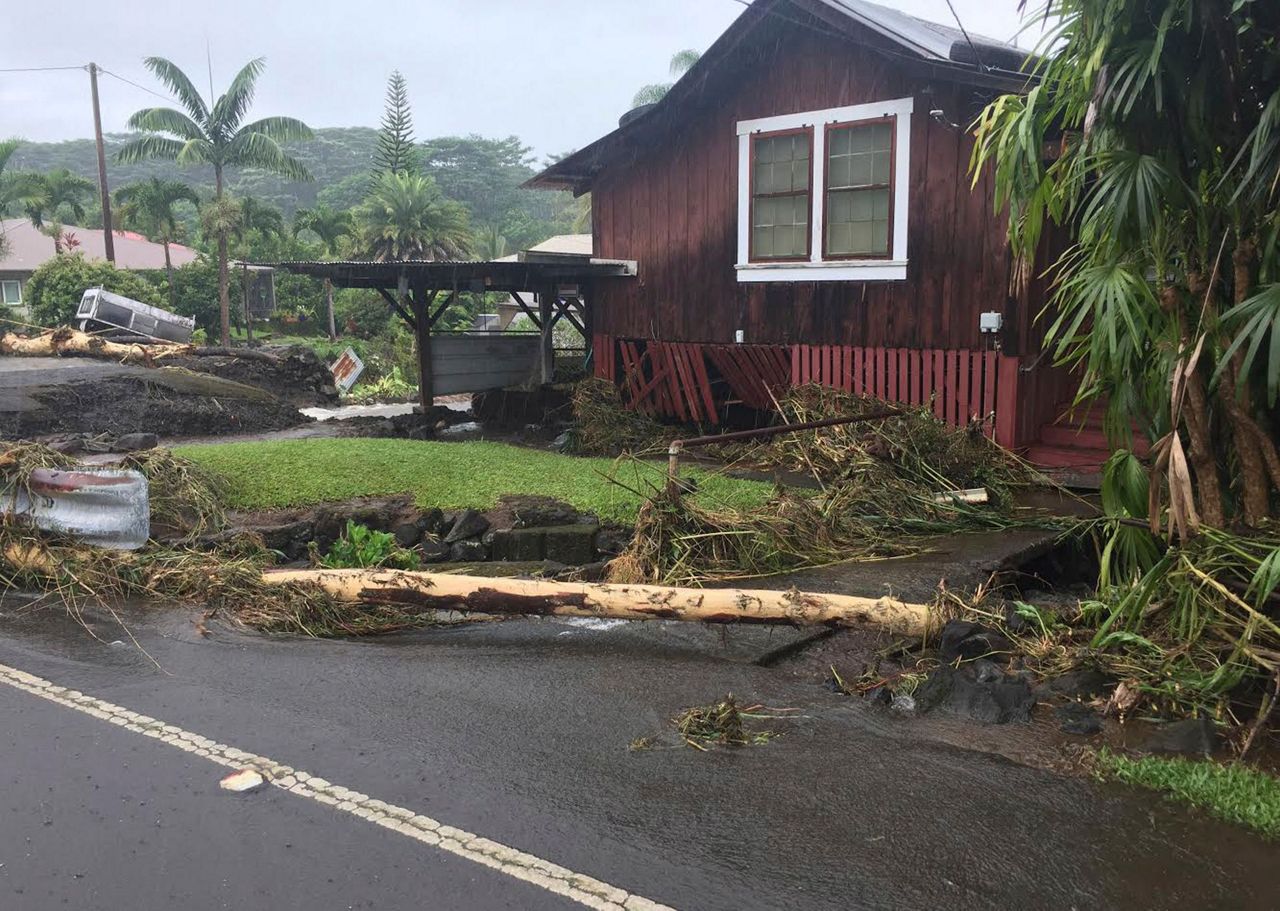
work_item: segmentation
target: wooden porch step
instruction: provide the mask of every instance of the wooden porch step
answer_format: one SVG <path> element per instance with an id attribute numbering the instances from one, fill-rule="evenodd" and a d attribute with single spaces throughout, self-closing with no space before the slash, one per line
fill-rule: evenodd
<path id="1" fill-rule="evenodd" d="M 1037 443 L 1028 448 L 1025 456 L 1026 460 L 1036 467 L 1047 469 L 1068 469 L 1087 472 L 1099 472 L 1111 453 L 1106 449 L 1065 447 L 1048 445 Z"/>

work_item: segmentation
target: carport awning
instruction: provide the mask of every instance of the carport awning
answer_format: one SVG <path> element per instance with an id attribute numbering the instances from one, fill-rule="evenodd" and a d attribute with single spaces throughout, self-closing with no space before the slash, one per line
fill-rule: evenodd
<path id="1" fill-rule="evenodd" d="M 542 254 L 526 254 L 518 261 L 430 261 L 378 262 L 360 261 L 288 261 L 271 264 L 278 268 L 294 273 L 329 279 L 337 287 L 377 289 L 424 289 L 429 291 L 494 292 L 539 291 L 553 285 L 587 282 L 599 278 L 633 277 L 636 273 L 635 261 L 598 259 L 574 255 Z"/>

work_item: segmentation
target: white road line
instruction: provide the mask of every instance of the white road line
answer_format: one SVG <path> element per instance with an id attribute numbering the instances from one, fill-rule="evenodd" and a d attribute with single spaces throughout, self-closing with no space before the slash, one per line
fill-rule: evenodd
<path id="1" fill-rule="evenodd" d="M 427 845 L 481 865 L 601 911 L 674 911 L 668 907 L 526 853 L 445 824 L 405 808 L 379 801 L 264 757 L 221 744 L 178 727 L 62 686 L 0 663 L 0 683 L 113 724 L 233 769 L 252 769 L 263 775 L 273 786 L 391 830 Z"/>

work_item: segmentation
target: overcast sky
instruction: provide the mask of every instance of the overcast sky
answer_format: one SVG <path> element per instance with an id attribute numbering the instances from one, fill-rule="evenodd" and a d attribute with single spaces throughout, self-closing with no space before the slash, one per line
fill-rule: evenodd
<path id="1" fill-rule="evenodd" d="M 144 55 L 168 56 L 202 86 L 207 85 L 206 40 L 212 51 L 214 86 L 221 91 L 239 66 L 254 55 L 268 58 L 252 116 L 289 114 L 315 127 L 378 124 L 387 74 L 398 67 L 408 79 L 418 138 L 448 134 L 519 135 L 541 155 L 581 147 L 611 129 L 640 85 L 666 80 L 669 56 L 683 47 L 705 49 L 744 8 L 737 0 L 427 0 L 395 5 L 327 0 L 220 0 L 198 3 L 115 0 L 107 3 L 2 2 L 7 40 L 0 68 L 78 65 L 94 60 L 108 70 L 152 88 L 159 88 L 141 63 Z M 93 135 L 86 73 L 70 72 L 0 72 L 0 137 L 54 140 Z M 1015 0 L 952 0 L 967 29 L 1006 41 L 1020 29 Z M 161 101 L 136 88 L 104 75 L 101 90 L 105 131 L 122 131 L 132 111 Z M 910 13 L 947 24 L 954 22 L 945 0 L 881 0 Z"/>

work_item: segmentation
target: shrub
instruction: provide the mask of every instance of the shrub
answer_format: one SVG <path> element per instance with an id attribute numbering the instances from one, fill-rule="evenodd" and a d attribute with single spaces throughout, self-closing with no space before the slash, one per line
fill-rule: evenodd
<path id="1" fill-rule="evenodd" d="M 342 537 L 334 543 L 327 555 L 318 561 L 321 566 L 328 568 L 363 568 L 384 567 L 409 570 L 419 568 L 420 560 L 415 553 L 397 546 L 394 534 L 375 531 L 363 525 L 348 520 Z"/>
<path id="2" fill-rule="evenodd" d="M 99 286 L 137 301 L 165 307 L 162 291 L 140 274 L 116 268 L 108 262 L 86 260 L 81 253 L 59 255 L 37 268 L 26 285 L 25 292 L 31 318 L 39 325 L 53 327 L 71 324 L 77 307 L 85 290 Z"/>

